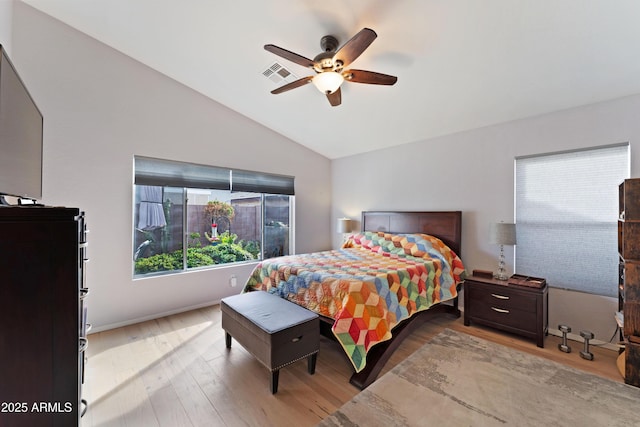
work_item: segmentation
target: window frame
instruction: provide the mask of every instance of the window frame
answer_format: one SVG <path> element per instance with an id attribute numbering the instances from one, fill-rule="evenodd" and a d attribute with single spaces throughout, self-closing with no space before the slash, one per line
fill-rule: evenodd
<path id="1" fill-rule="evenodd" d="M 267 212 L 267 203 L 270 196 L 287 197 L 284 207 L 289 210 L 286 214 L 288 220 L 286 236 L 286 243 L 289 253 L 294 253 L 295 219 L 295 204 L 294 177 L 268 173 L 226 168 L 139 156 L 134 156 L 134 169 L 132 223 L 132 251 L 133 255 L 132 270 L 133 279 L 137 279 L 209 269 L 214 269 L 235 265 L 261 261 L 270 257 L 265 252 L 265 240 Z M 212 190 L 228 192 L 230 204 L 234 193 L 245 193 L 259 198 L 260 212 L 260 228 L 259 233 L 260 250 L 258 259 L 218 263 L 193 267 L 188 267 L 191 233 L 189 226 L 193 227 L 189 220 L 189 190 Z M 181 191 L 181 222 L 182 268 L 141 273 L 136 273 L 136 264 L 138 252 L 141 245 L 136 246 L 138 240 L 136 234 L 140 230 L 136 225 L 139 214 L 138 187 L 144 185 L 162 187 L 164 196 L 166 187 Z M 157 254 L 169 254 L 173 252 L 160 252 Z M 236 178 L 236 184 L 234 189 L 234 171 Z M 163 211 L 165 201 L 162 198 Z"/>

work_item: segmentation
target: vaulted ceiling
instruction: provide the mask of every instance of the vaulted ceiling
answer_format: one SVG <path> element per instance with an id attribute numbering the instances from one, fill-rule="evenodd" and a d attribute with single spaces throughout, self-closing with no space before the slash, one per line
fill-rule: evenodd
<path id="1" fill-rule="evenodd" d="M 394 0 L 275 0 L 263 1 L 161 0 L 21 0 L 34 7 L 281 134 L 332 159 L 592 103 L 640 93 L 640 0 Z M 273 96 L 270 91 L 290 80 L 276 82 L 262 73 L 276 63 L 299 78 L 313 74 L 312 70 L 287 61 L 264 50 L 263 45 L 271 43 L 311 59 L 321 52 L 320 39 L 325 35 L 334 35 L 342 44 L 364 27 L 372 28 L 379 36 L 353 64 L 353 68 L 371 70 L 399 77 L 394 87 L 349 83 L 342 85 L 342 104 L 334 108 L 312 84 Z"/>

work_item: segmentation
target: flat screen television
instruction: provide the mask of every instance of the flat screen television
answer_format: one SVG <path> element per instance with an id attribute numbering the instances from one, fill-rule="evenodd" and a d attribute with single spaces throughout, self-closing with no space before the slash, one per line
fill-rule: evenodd
<path id="1" fill-rule="evenodd" d="M 4 48 L 0 44 L 0 196 L 7 195 L 35 201 L 42 198 L 43 121 L 43 117 L 41 113 L 9 58 Z"/>

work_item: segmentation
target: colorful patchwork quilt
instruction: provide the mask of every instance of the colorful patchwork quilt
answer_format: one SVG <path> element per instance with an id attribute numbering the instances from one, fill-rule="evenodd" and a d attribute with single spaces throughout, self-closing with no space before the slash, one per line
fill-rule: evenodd
<path id="1" fill-rule="evenodd" d="M 466 274 L 463 264 L 459 257 L 439 239 L 425 234 L 390 234 L 378 232 L 365 232 L 351 236 L 341 249 L 307 254 L 286 256 L 264 260 L 254 270 L 245 287 L 245 291 L 254 290 L 269 291 L 322 315 L 336 320 L 331 329 L 358 373 L 365 365 L 367 352 L 373 345 L 391 338 L 394 326 L 403 320 L 437 303 L 457 297 L 457 286 Z"/>

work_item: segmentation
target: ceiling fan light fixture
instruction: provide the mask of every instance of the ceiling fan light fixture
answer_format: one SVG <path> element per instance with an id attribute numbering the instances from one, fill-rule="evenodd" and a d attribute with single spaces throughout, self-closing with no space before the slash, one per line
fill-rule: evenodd
<path id="1" fill-rule="evenodd" d="M 326 94 L 330 94 L 335 92 L 340 87 L 344 80 L 344 77 L 340 73 L 332 71 L 326 71 L 320 73 L 313 77 L 312 82 L 321 93 Z"/>
<path id="2" fill-rule="evenodd" d="M 324 51 L 315 56 L 313 60 L 277 46 L 270 44 L 264 45 L 264 49 L 272 53 L 299 65 L 312 69 L 316 74 L 301 78 L 271 91 L 272 94 L 279 94 L 306 85 L 311 82 L 324 95 L 333 107 L 341 105 L 342 99 L 341 85 L 346 80 L 353 83 L 361 83 L 377 85 L 395 85 L 397 77 L 367 70 L 345 69 L 364 52 L 377 36 L 376 32 L 369 28 L 364 28 L 339 48 L 337 39 L 332 36 L 326 36 L 321 39 L 321 46 Z"/>

